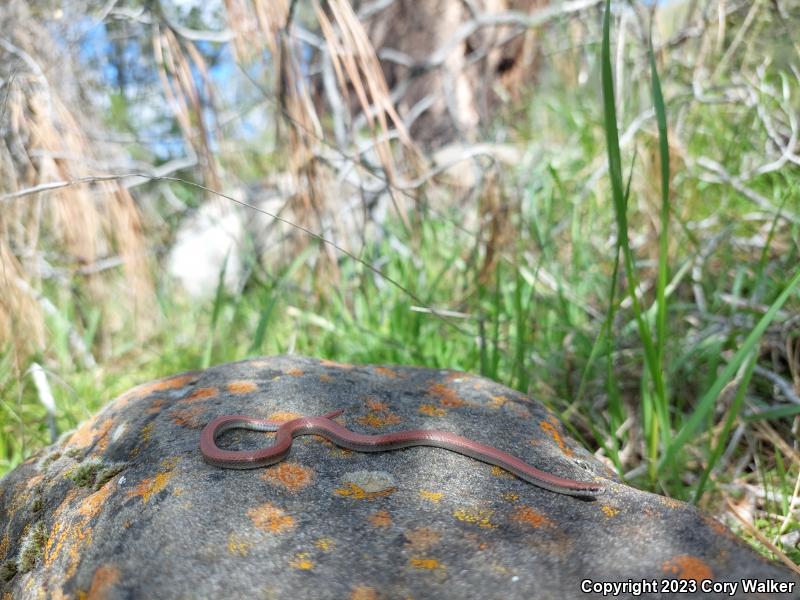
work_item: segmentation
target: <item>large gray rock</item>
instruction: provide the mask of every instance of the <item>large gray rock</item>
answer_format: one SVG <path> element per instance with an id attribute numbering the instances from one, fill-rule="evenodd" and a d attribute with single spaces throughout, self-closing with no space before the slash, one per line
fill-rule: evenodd
<path id="1" fill-rule="evenodd" d="M 224 365 L 143 385 L 123 395 L 67 438 L 26 462 L 0 482 L 0 587 L 13 598 L 351 598 L 503 598 L 582 598 L 581 582 L 654 582 L 657 590 L 671 578 L 684 578 L 686 590 L 698 585 L 697 593 L 677 596 L 655 593 L 640 597 L 729 597 L 700 592 L 700 581 L 774 580 L 793 584 L 792 593 L 759 595 L 765 598 L 798 598 L 798 577 L 757 555 L 715 520 L 684 503 L 628 487 L 565 434 L 556 417 L 535 401 L 489 380 L 459 372 L 400 367 L 351 366 L 297 357 L 273 357 Z M 259 470 L 226 470 L 205 464 L 198 449 L 200 429 L 215 416 L 237 413 L 278 419 L 326 413 L 339 407 L 347 410 L 341 421 L 354 431 L 376 433 L 411 428 L 439 428 L 498 446 L 545 470 L 575 479 L 606 481 L 607 493 L 591 501 L 548 492 L 472 459 L 442 449 L 418 448 L 374 454 L 348 452 L 316 437 L 298 438 L 285 462 Z M 252 448 L 268 443 L 268 434 L 240 431 L 224 433 L 220 446 Z M 614 597 L 635 597 L 630 588 Z"/>

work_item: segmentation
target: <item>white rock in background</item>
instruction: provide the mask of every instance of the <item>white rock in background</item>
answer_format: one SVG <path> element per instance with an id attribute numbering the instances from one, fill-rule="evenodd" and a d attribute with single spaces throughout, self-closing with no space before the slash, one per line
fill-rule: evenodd
<path id="1" fill-rule="evenodd" d="M 211 201 L 204 204 L 198 209 L 197 213 L 183 223 L 178 230 L 175 243 L 169 254 L 167 265 L 168 272 L 186 291 L 193 298 L 208 298 L 215 293 L 223 267 L 225 268 L 224 285 L 229 292 L 237 292 L 242 288 L 244 272 L 242 256 L 244 251 L 245 229 L 240 211 L 221 202 Z"/>

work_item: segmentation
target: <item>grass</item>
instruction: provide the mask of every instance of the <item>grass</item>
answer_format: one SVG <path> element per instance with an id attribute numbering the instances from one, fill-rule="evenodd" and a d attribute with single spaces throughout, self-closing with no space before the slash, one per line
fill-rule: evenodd
<path id="1" fill-rule="evenodd" d="M 531 94 L 528 113 L 513 131 L 540 156 L 508 174 L 501 184 L 509 199 L 508 235 L 491 250 L 499 257 L 495 268 L 485 270 L 489 244 L 476 207 L 473 226 L 462 212 L 426 214 L 416 220 L 412 235 L 399 223 L 387 223 L 387 235 L 355 256 L 341 256 L 339 277 L 323 285 L 308 265 L 313 246 L 287 266 L 271 270 L 257 264 L 242 294 L 229 294 L 221 284 L 207 302 L 187 302 L 164 281 L 158 291 L 160 323 L 145 342 L 132 342 L 132 322 L 109 342 L 100 339 L 101 311 L 88 310 L 71 296 L 48 290 L 60 314 L 47 320 L 48 346 L 36 360 L 48 366 L 57 403 L 59 431 L 68 431 L 126 388 L 157 377 L 247 357 L 291 352 L 357 363 L 397 363 L 473 371 L 521 390 L 557 410 L 575 437 L 607 458 L 629 483 L 721 511 L 725 500 L 750 485 L 765 491 L 758 529 L 772 540 L 800 526 L 791 516 L 799 464 L 787 440 L 800 406 L 775 400 L 773 386 L 755 371 L 761 363 L 789 378 L 793 366 L 775 348 L 798 341 L 788 319 L 800 309 L 799 226 L 781 217 L 800 210 L 797 166 L 757 177 L 749 185 L 778 208 L 773 214 L 754 214 L 751 203 L 727 185 L 701 180 L 688 167 L 697 156 L 709 156 L 730 168 L 744 153 L 758 153 L 759 139 L 743 137 L 730 123 L 742 114 L 728 104 L 691 104 L 677 84 L 681 72 L 660 73 L 657 54 L 648 46 L 643 97 L 613 88 L 611 13 L 607 2 L 600 43 L 591 49 L 598 62 L 587 86 L 598 93 L 594 98 L 557 83 Z M 0 475 L 49 442 L 44 412 L 19 357 L 10 350 L 0 353 Z M 616 99 L 624 92 L 628 110 L 653 108 L 654 118 L 631 149 L 621 144 Z M 65 322 L 80 331 L 88 348 L 108 346 L 96 370 L 81 369 L 70 347 Z M 677 115 L 683 124 L 681 153 L 674 155 Z M 178 194 L 192 196 L 193 186 L 171 181 Z M 609 169 L 587 190 L 586 183 L 603 164 Z M 736 430 L 746 442 L 730 443 Z M 785 550 L 798 563 L 800 551 Z M 800 94 L 796 81 L 784 84 Z M 435 310 L 457 313 L 442 318 Z"/>

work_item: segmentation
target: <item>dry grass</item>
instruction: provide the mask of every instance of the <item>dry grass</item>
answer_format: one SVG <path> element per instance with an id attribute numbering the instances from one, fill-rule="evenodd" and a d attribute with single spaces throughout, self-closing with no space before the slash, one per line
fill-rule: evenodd
<path id="1" fill-rule="evenodd" d="M 119 182 L 107 181 L 91 185 L 76 185 L 38 195 L 3 199 L 0 222 L 0 347 L 14 347 L 21 356 L 46 350 L 42 333 L 48 308 L 40 293 L 44 286 L 52 286 L 62 294 L 83 296 L 102 309 L 101 332 L 109 333 L 134 314 L 147 314 L 151 304 L 152 288 L 139 213 L 131 196 Z M 79 80 L 71 78 L 69 60 L 49 38 L 48 31 L 28 15 L 24 2 L 13 2 L 2 9 L 6 35 L 0 39 L 1 75 L 6 81 L 3 119 L 0 123 L 0 162 L 3 174 L 0 190 L 5 195 L 52 180 L 70 180 L 97 174 L 95 166 L 106 149 L 91 143 L 84 133 L 93 123 L 83 110 Z M 118 295 L 119 272 L 95 270 L 99 260 L 119 256 L 127 292 Z"/>

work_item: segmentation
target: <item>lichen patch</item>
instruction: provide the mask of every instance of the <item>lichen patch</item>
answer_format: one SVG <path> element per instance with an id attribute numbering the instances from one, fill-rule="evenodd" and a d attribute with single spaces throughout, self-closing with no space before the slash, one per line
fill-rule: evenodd
<path id="1" fill-rule="evenodd" d="M 515 522 L 529 527 L 534 529 L 538 529 L 542 527 L 549 527 L 554 525 L 554 522 L 549 518 L 543 514 L 528 506 L 517 507 L 511 518 Z"/>
<path id="2" fill-rule="evenodd" d="M 414 568 L 425 570 L 442 570 L 446 567 L 437 559 L 433 558 L 411 557 L 409 560 L 409 565 Z"/>
<path id="3" fill-rule="evenodd" d="M 678 555 L 667 561 L 662 564 L 662 570 L 665 574 L 675 576 L 679 579 L 701 581 L 705 579 L 713 579 L 713 572 L 706 562 L 701 558 L 689 555 Z"/>
<path id="4" fill-rule="evenodd" d="M 391 526 L 393 521 L 391 516 L 389 512 L 385 510 L 380 510 L 368 516 L 368 520 L 371 526 L 375 528 L 387 528 Z"/>
<path id="5" fill-rule="evenodd" d="M 395 370 L 385 367 L 374 367 L 374 371 L 384 377 L 391 379 L 395 379 L 399 376 Z"/>
<path id="6" fill-rule="evenodd" d="M 435 417 L 441 417 L 447 414 L 445 409 L 429 404 L 421 404 L 417 411 L 426 416 Z"/>
<path id="7" fill-rule="evenodd" d="M 315 565 L 311 560 L 309 552 L 298 552 L 295 556 L 290 562 L 290 566 L 296 569 L 303 570 L 309 570 L 313 569 Z"/>
<path id="8" fill-rule="evenodd" d="M 570 458 L 573 454 L 573 451 L 567 446 L 563 438 L 555 426 L 548 421 L 542 420 L 539 424 L 541 429 L 552 438 L 554 442 L 558 445 L 564 455 Z"/>
<path id="9" fill-rule="evenodd" d="M 408 546 L 416 553 L 425 553 L 438 544 L 442 536 L 440 532 L 428 527 L 421 527 L 407 531 L 405 534 Z"/>
<path id="10" fill-rule="evenodd" d="M 306 487 L 311 484 L 313 477 L 313 469 L 293 462 L 281 462 L 265 470 L 261 477 L 265 481 L 278 485 L 292 492 L 296 492 Z"/>
<path id="11" fill-rule="evenodd" d="M 373 411 L 365 415 L 357 418 L 356 421 L 360 424 L 369 427 L 378 429 L 397 424 L 402 423 L 402 418 L 398 415 L 394 413 L 385 411 Z"/>
<path id="12" fill-rule="evenodd" d="M 177 463 L 177 459 L 165 459 L 162 463 L 164 470 L 158 473 L 154 476 L 143 480 L 132 490 L 128 494 L 129 497 L 141 497 L 143 502 L 147 503 L 152 496 L 164 490 L 174 474 L 173 469 Z"/>
<path id="13" fill-rule="evenodd" d="M 239 556 L 244 557 L 248 556 L 253 544 L 234 532 L 228 535 L 227 544 L 227 549 L 228 553 L 234 556 Z"/>
<path id="14" fill-rule="evenodd" d="M 420 497 L 430 502 L 435 503 L 439 503 L 444 495 L 442 492 L 437 492 L 426 490 L 420 490 L 419 493 Z"/>
<path id="15" fill-rule="evenodd" d="M 478 525 L 481 528 L 488 529 L 497 528 L 496 524 L 492 522 L 491 518 L 494 514 L 492 510 L 479 508 L 461 508 L 453 511 L 453 516 L 458 520 L 464 522 Z"/>
<path id="16" fill-rule="evenodd" d="M 281 509 L 268 502 L 249 509 L 246 513 L 253 523 L 255 527 L 269 533 L 282 533 L 293 529 L 296 525 L 294 518 Z"/>
<path id="17" fill-rule="evenodd" d="M 216 398 L 219 394 L 219 389 L 216 387 L 203 387 L 196 390 L 186 398 L 180 402 L 185 403 L 190 403 L 211 398 Z"/>
<path id="18" fill-rule="evenodd" d="M 89 600 L 104 600 L 118 583 L 121 579 L 121 573 L 115 565 L 105 564 L 97 568 L 93 576 L 88 592 L 84 593 L 79 593 L 79 598 Z"/>
<path id="19" fill-rule="evenodd" d="M 465 405 L 467 403 L 461 398 L 460 398 L 456 391 L 442 384 L 435 383 L 428 386 L 428 393 L 438 398 L 440 406 L 448 408 L 457 408 Z"/>
<path id="20" fill-rule="evenodd" d="M 255 382 L 243 380 L 230 381 L 226 386 L 227 391 L 232 394 L 243 394 L 254 393 L 258 391 L 258 386 Z"/>
<path id="21" fill-rule="evenodd" d="M 348 482 L 345 487 L 335 489 L 335 493 L 340 496 L 358 500 L 373 500 L 377 498 L 384 497 L 391 495 L 396 490 L 395 486 L 384 490 L 373 492 L 369 492 L 352 482 Z"/>

